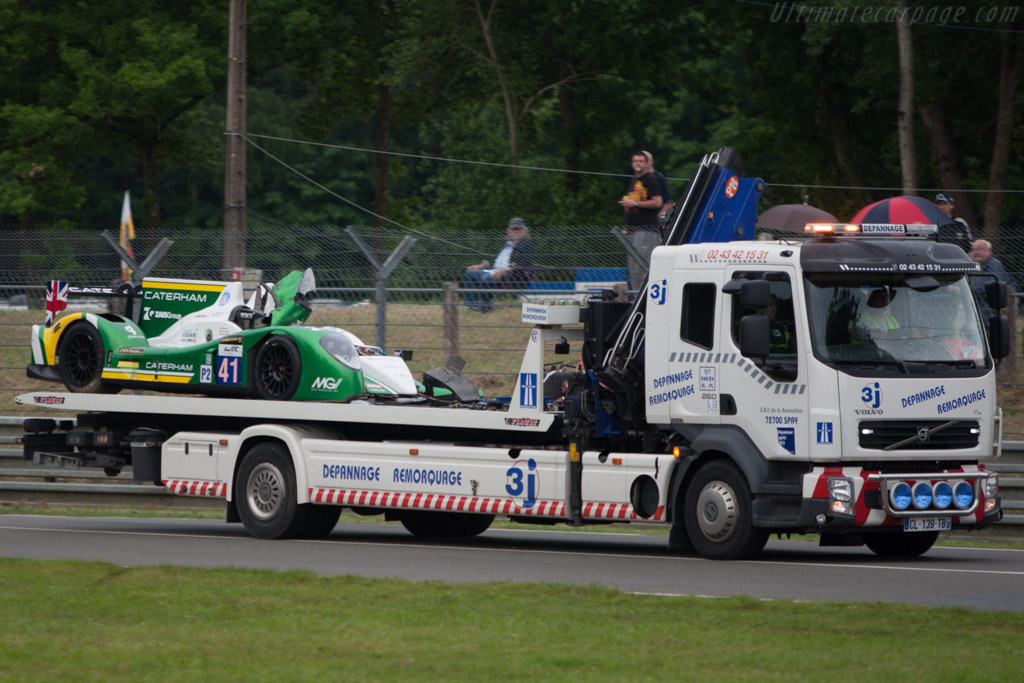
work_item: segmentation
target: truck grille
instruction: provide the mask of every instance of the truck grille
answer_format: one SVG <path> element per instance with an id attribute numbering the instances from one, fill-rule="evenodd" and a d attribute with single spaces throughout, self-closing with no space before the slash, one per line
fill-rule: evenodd
<path id="1" fill-rule="evenodd" d="M 861 422 L 858 427 L 859 445 L 865 449 L 920 450 L 964 449 L 975 448 L 979 442 L 980 429 L 978 421 L 962 420 L 867 420 Z M 936 431 L 931 431 L 948 424 L 950 425 Z"/>

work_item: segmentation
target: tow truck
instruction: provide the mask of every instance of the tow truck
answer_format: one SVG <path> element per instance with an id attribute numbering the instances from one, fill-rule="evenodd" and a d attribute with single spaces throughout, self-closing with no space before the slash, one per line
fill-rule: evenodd
<path id="1" fill-rule="evenodd" d="M 996 401 L 995 365 L 1009 350 L 1008 322 L 997 314 L 983 324 L 971 287 L 979 286 L 993 311 L 1006 306 L 1006 288 L 984 278 L 960 247 L 933 241 L 926 225 L 808 226 L 807 237 L 754 241 L 754 226 L 763 180 L 746 177 L 735 151 L 725 147 L 700 162 L 670 220 L 663 246 L 654 249 L 647 283 L 632 303 L 596 297 L 584 303 L 524 302 L 528 341 L 509 401 L 483 400 L 452 376 L 452 402 L 410 405 L 382 404 L 371 396 L 301 403 L 233 398 L 35 393 L 17 396 L 18 403 L 76 412 L 77 421 L 35 417 L 25 423 L 24 456 L 38 463 L 68 467 L 99 466 L 114 474 L 130 464 L 136 480 L 159 483 L 178 495 L 222 498 L 228 522 L 240 522 L 256 538 L 320 537 L 331 532 L 343 508 L 400 521 L 413 535 L 454 537 L 481 534 L 498 515 L 520 522 L 574 525 L 631 523 L 667 526 L 670 549 L 725 560 L 754 557 L 772 534 L 816 533 L 823 545 L 865 545 L 881 556 L 916 556 L 928 551 L 943 530 L 980 528 L 1002 517 L 997 477 L 984 464 L 1000 455 L 1001 412 Z M 571 353 L 575 345 L 584 369 L 566 375 L 563 391 L 545 391 L 545 351 Z"/>

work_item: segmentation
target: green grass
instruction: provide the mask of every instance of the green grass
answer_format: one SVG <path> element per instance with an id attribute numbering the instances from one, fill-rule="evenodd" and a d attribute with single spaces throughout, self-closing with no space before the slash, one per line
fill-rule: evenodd
<path id="1" fill-rule="evenodd" d="M 93 562 L 0 560 L 0 676 L 8 680 L 58 681 L 77 680 L 247 680 L 737 680 L 1019 680 L 1019 658 L 1024 642 L 1024 615 L 874 604 L 816 604 L 736 598 L 710 599 L 632 595 L 608 588 L 500 583 L 464 585 L 318 576 L 312 573 L 158 567 L 128 568 Z"/>

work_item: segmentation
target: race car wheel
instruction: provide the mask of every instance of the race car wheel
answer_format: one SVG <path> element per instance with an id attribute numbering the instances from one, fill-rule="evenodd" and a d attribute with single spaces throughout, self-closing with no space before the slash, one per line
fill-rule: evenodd
<path id="1" fill-rule="evenodd" d="M 895 532 L 865 533 L 863 537 L 866 546 L 877 555 L 884 557 L 897 558 L 902 557 L 907 558 L 922 555 L 930 549 L 938 538 L 939 532 L 918 532 L 908 533 L 897 531 Z"/>
<path id="2" fill-rule="evenodd" d="M 78 393 L 109 393 L 118 391 L 117 387 L 110 387 L 102 383 L 102 372 L 104 364 L 105 350 L 99 331 L 89 323 L 81 322 L 72 327 L 63 335 L 58 352 L 58 370 L 68 390 Z"/>
<path id="3" fill-rule="evenodd" d="M 254 369 L 256 392 L 261 399 L 283 401 L 291 399 L 298 387 L 301 375 L 301 363 L 299 353 L 294 341 L 290 337 L 283 335 L 273 335 L 260 348 L 256 357 Z"/>
<path id="4" fill-rule="evenodd" d="M 710 462 L 697 471 L 688 486 L 684 503 L 686 528 L 690 539 L 696 551 L 705 558 L 726 560 L 745 559 L 760 553 L 769 537 L 768 530 L 754 527 L 752 517 L 752 496 L 744 474 L 731 462 L 722 459 Z"/>
<path id="5" fill-rule="evenodd" d="M 313 519 L 313 508 L 312 504 L 298 505 L 296 479 L 292 462 L 287 450 L 278 443 L 264 443 L 256 446 L 245 456 L 238 471 L 235 488 L 236 509 L 245 528 L 254 537 L 267 539 L 288 538 L 304 535 L 311 527 Z"/>

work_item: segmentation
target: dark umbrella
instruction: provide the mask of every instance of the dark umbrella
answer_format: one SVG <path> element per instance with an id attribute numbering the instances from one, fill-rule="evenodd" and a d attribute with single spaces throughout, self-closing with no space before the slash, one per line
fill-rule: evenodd
<path id="1" fill-rule="evenodd" d="M 918 224 L 942 226 L 951 223 L 952 219 L 945 215 L 937 206 L 927 199 L 915 196 L 900 196 L 879 201 L 869 205 L 860 210 L 849 222 L 855 224 Z"/>
<path id="2" fill-rule="evenodd" d="M 802 232 L 804 227 L 808 223 L 839 223 L 838 219 L 830 213 L 816 207 L 804 204 L 786 204 L 772 207 L 763 212 L 759 217 L 755 227 L 761 229 L 795 231 Z"/>

